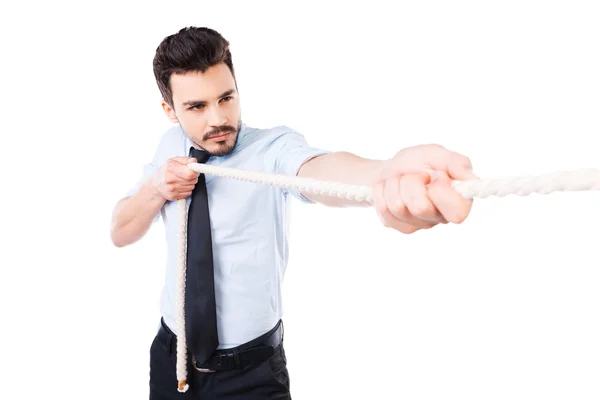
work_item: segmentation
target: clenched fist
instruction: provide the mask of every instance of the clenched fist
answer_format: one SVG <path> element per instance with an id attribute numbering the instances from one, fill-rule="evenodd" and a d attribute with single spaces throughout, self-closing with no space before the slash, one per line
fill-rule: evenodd
<path id="1" fill-rule="evenodd" d="M 378 215 L 385 226 L 408 234 L 423 229 L 429 229 L 440 223 L 444 224 L 449 222 L 460 224 L 468 217 L 472 206 L 472 200 L 466 200 L 451 187 L 452 180 L 471 180 L 480 179 L 473 173 L 470 159 L 463 155 L 449 150 L 439 145 L 420 145 L 401 150 L 391 159 L 385 162 L 381 179 L 374 187 L 374 205 Z"/>
<path id="2" fill-rule="evenodd" d="M 187 157 L 175 157 L 170 159 L 156 171 L 152 179 L 152 185 L 165 200 L 177 200 L 186 198 L 191 195 L 200 174 L 190 169 L 186 164 L 198 162 L 195 158 Z"/>

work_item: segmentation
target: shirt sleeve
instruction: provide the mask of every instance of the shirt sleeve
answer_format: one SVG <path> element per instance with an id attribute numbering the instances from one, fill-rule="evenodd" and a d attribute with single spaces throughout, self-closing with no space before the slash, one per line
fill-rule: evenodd
<path id="1" fill-rule="evenodd" d="M 302 165 L 311 159 L 318 156 L 330 153 L 330 151 L 310 146 L 308 144 L 303 135 L 291 129 L 287 129 L 276 135 L 273 140 L 269 143 L 267 151 L 267 161 L 274 169 L 274 174 L 282 174 L 288 176 L 296 176 Z M 310 204 L 314 202 L 305 197 L 298 189 L 291 188 L 289 189 L 283 189 L 285 194 L 290 194 L 302 202 Z"/>
<path id="2" fill-rule="evenodd" d="M 141 187 L 160 166 L 162 162 L 161 153 L 162 145 L 165 138 L 161 138 L 154 155 L 150 161 L 143 165 L 140 177 L 136 183 L 125 193 L 125 196 L 130 197 L 137 193 Z M 158 212 L 153 219 L 153 224 L 159 220 L 161 214 L 162 213 Z"/>
<path id="3" fill-rule="evenodd" d="M 143 165 L 140 178 L 126 193 L 127 197 L 131 196 L 137 193 L 141 187 L 149 178 L 152 174 L 157 169 L 156 165 L 153 159 L 152 161 Z"/>

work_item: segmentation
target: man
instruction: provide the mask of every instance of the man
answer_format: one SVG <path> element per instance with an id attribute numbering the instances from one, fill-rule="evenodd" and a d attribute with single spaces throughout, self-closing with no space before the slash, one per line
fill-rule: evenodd
<path id="1" fill-rule="evenodd" d="M 450 188 L 450 179 L 475 179 L 469 159 L 437 145 L 424 145 L 401 150 L 388 160 L 370 160 L 345 152 L 332 152 L 308 146 L 302 135 L 287 127 L 256 129 L 242 123 L 237 85 L 228 42 L 216 31 L 206 28 L 187 28 L 164 39 L 157 49 L 153 65 L 157 83 L 163 98 L 162 106 L 169 119 L 176 125 L 162 136 L 155 154 L 139 181 L 115 207 L 111 231 L 112 240 L 118 248 L 131 244 L 142 238 L 154 222 L 162 215 L 165 224 L 168 252 L 166 279 L 161 298 L 161 319 L 159 329 L 150 349 L 150 399 L 202 398 L 237 399 L 290 399 L 290 384 L 283 345 L 281 286 L 288 258 L 287 217 L 290 195 L 306 203 L 319 203 L 330 207 L 365 206 L 363 203 L 196 173 L 186 166 L 190 162 L 202 162 L 219 166 L 372 186 L 375 210 L 385 226 L 406 234 L 449 222 L 462 223 L 468 215 L 472 204 Z M 182 394 L 177 391 L 176 366 L 176 265 L 178 245 L 178 199 L 186 199 L 188 208 L 188 227 L 185 320 L 188 351 L 189 390 Z"/>

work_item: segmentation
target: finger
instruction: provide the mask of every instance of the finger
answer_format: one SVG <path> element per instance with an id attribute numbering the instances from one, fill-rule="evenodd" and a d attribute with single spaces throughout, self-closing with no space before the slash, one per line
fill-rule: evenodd
<path id="1" fill-rule="evenodd" d="M 171 172 L 178 177 L 185 180 L 191 180 L 197 178 L 200 174 L 200 173 L 193 170 L 186 165 L 178 164 L 171 164 L 171 167 L 170 172 Z"/>
<path id="2" fill-rule="evenodd" d="M 435 206 L 447 221 L 453 223 L 461 223 L 466 219 L 470 212 L 472 207 L 472 200 L 467 200 L 450 186 L 451 182 L 450 178 L 445 174 L 439 174 L 438 177 L 428 188 L 429 196 Z"/>
<path id="3" fill-rule="evenodd" d="M 420 229 L 417 227 L 400 221 L 393 216 L 388 208 L 384 198 L 384 182 L 380 182 L 373 188 L 373 205 L 377 214 L 384 226 L 398 231 L 402 233 L 409 234 L 414 233 Z"/>
<path id="4" fill-rule="evenodd" d="M 473 179 L 479 179 L 479 177 L 473 173 L 473 167 L 470 159 L 462 154 L 446 149 L 443 145 L 430 144 L 432 145 L 415 146 L 411 155 L 417 160 L 421 160 L 428 167 L 435 170 L 448 172 L 452 179 L 458 179 L 462 180 Z M 413 162 L 413 167 L 419 167 L 418 162 Z"/>
<path id="5" fill-rule="evenodd" d="M 195 185 L 191 184 L 181 184 L 183 185 L 179 185 L 177 189 L 179 191 L 183 191 L 187 192 L 189 191 L 193 191 L 195 187 Z"/>
<path id="6" fill-rule="evenodd" d="M 466 180 L 479 179 L 479 177 L 473 173 L 471 160 L 467 157 L 461 154 L 455 152 L 451 152 L 448 159 L 448 165 L 447 170 L 449 175 L 451 179 Z"/>
<path id="7" fill-rule="evenodd" d="M 400 183 L 400 195 L 410 214 L 420 220 L 435 223 L 440 223 L 444 221 L 444 218 L 434 205 L 429 197 L 426 185 L 430 183 L 430 176 L 427 174 L 411 174 L 402 176 Z"/>
<path id="8" fill-rule="evenodd" d="M 400 195 L 400 177 L 396 178 L 390 178 L 382 182 L 382 192 L 383 200 L 389 213 L 391 214 L 392 218 L 406 222 L 409 218 L 410 214 Z"/>
<path id="9" fill-rule="evenodd" d="M 461 154 L 451 151 L 440 145 L 434 144 L 416 146 L 402 150 L 394 157 L 393 161 L 386 164 L 381 176 L 383 181 L 397 175 L 399 169 L 404 174 L 418 174 L 427 169 L 449 172 L 454 179 L 480 179 L 472 172 L 472 164 L 469 158 Z"/>
<path id="10" fill-rule="evenodd" d="M 417 232 L 417 231 L 431 228 L 433 225 L 421 227 L 400 221 L 396 219 L 383 225 L 387 227 L 395 230 L 405 234 L 411 234 Z"/>
<path id="11" fill-rule="evenodd" d="M 191 162 L 197 162 L 196 158 L 192 157 L 177 156 L 179 157 L 174 157 L 170 159 L 180 164 L 186 165 Z"/>
<path id="12" fill-rule="evenodd" d="M 383 187 L 383 196 L 388 208 L 394 219 L 400 222 L 414 226 L 420 229 L 427 229 L 432 227 L 431 222 L 420 219 L 411 214 L 405 202 L 403 201 L 401 193 L 401 179 L 397 178 L 392 178 L 385 181 Z"/>
<path id="13" fill-rule="evenodd" d="M 195 174 L 190 178 L 182 178 L 174 173 L 171 173 L 167 174 L 166 182 L 171 184 L 184 185 L 194 185 L 198 183 L 199 177 L 198 179 L 199 174 Z"/>
<path id="14" fill-rule="evenodd" d="M 186 198 L 192 195 L 192 191 L 181 191 L 183 192 L 178 192 L 177 195 L 178 198 Z"/>
<path id="15" fill-rule="evenodd" d="M 198 177 L 194 177 L 190 179 L 185 179 L 175 176 L 175 183 L 178 185 L 186 186 L 187 185 L 192 185 L 192 186 L 197 184 L 199 179 Z"/>

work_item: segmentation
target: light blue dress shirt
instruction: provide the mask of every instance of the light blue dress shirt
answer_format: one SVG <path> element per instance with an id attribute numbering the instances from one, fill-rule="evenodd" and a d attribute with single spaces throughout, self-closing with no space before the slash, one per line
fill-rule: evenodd
<path id="1" fill-rule="evenodd" d="M 234 347 L 249 341 L 273 328 L 283 314 L 281 290 L 288 259 L 288 238 L 290 194 L 305 203 L 311 202 L 296 190 L 291 190 L 232 179 L 206 175 L 212 234 L 217 315 L 220 349 Z M 242 124 L 237 143 L 233 152 L 226 156 L 209 158 L 207 164 L 239 169 L 295 176 L 302 164 L 312 158 L 330 151 L 308 146 L 303 135 L 287 127 L 281 126 L 268 129 L 255 129 Z M 178 231 L 178 210 L 176 201 L 167 201 L 153 222 L 163 219 L 166 233 L 167 251 L 165 280 L 160 299 L 160 310 L 166 324 L 176 333 L 176 298 Z M 128 192 L 128 196 L 134 194 L 153 172 L 172 157 L 188 156 L 190 147 L 194 145 L 177 125 L 162 135 L 152 161 L 144 166 L 142 176 L 135 186 Z M 189 208 L 190 200 L 189 196 L 186 202 Z"/>

